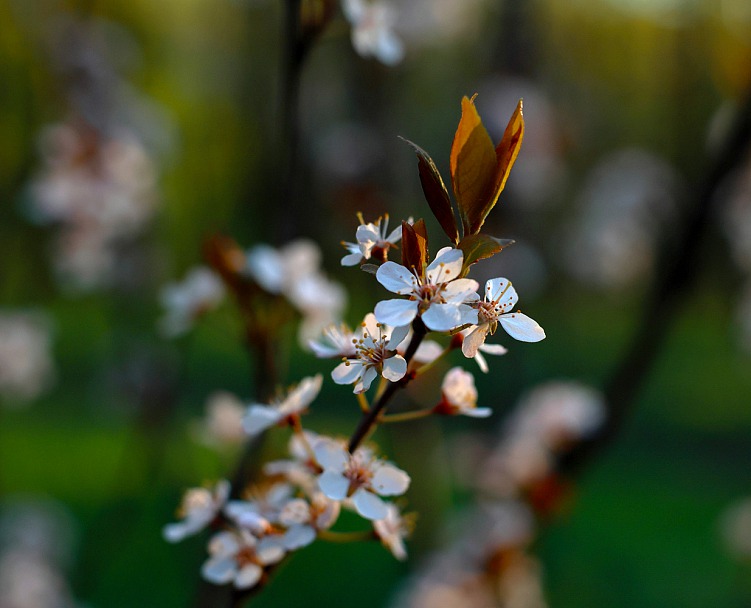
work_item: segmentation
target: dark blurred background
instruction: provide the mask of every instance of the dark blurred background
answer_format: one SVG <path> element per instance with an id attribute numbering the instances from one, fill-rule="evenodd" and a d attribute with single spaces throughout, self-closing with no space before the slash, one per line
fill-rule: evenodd
<path id="1" fill-rule="evenodd" d="M 575 496 L 535 542 L 548 604 L 554 607 L 751 606 L 751 567 L 732 550 L 720 522 L 729 505 L 751 493 L 751 166 L 742 127 L 751 81 L 751 5 L 745 0 L 394 0 L 397 33 L 407 52 L 399 65 L 387 66 L 354 53 L 348 23 L 337 15 L 312 47 L 302 71 L 299 99 L 299 146 L 288 207 L 279 204 L 283 74 L 283 3 L 269 0 L 0 1 L 0 490 L 5 520 L 32 513 L 57 531 L 40 534 L 60 552 L 45 562 L 75 606 L 189 606 L 206 548 L 203 537 L 172 547 L 160 537 L 185 487 L 229 475 L 235 455 L 197 441 L 195 427 L 210 393 L 226 389 L 248 400 L 255 390 L 231 305 L 207 316 L 190 335 L 169 342 L 158 335 L 159 288 L 201 262 L 203 240 L 215 232 L 229 234 L 244 246 L 302 236 L 316 240 L 324 252 L 323 267 L 350 292 L 346 320 L 357 323 L 384 293 L 369 275 L 340 267 L 341 240 L 353 240 L 358 210 L 369 220 L 387 212 L 394 218 L 427 217 L 413 153 L 397 136 L 412 139 L 431 154 L 445 177 L 462 95 L 472 95 L 494 142 L 499 140 L 519 98 L 523 98 L 527 130 L 520 156 L 486 230 L 517 242 L 478 270 L 477 277 L 508 276 L 519 290 L 521 308 L 546 328 L 547 340 L 531 346 L 497 336 L 510 352 L 477 377 L 481 404 L 496 410 L 490 422 L 444 420 L 384 433 L 380 441 L 415 480 L 407 498 L 421 514 L 406 563 L 398 563 L 379 546 L 316 545 L 299 552 L 255 603 L 259 606 L 386 606 L 408 573 L 443 540 L 442 523 L 471 499 L 452 463 L 467 433 L 484 433 L 487 442 L 522 392 L 541 382 L 568 378 L 623 395 L 623 422 L 576 472 Z M 347 389 L 327 382 L 307 425 L 347 433 L 358 418 Z M 299 349 L 292 338 L 284 383 L 331 368 Z M 436 251 L 442 237 L 436 222 L 427 218 Z M 655 330 L 648 325 L 649 306 L 656 306 Z M 7 606 L 68 606 L 61 603 L 12 604 Z"/>

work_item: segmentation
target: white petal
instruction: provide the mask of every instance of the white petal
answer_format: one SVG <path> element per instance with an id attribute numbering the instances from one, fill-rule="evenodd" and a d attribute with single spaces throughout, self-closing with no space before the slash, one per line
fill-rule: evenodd
<path id="1" fill-rule="evenodd" d="M 481 352 L 493 355 L 503 355 L 507 353 L 508 349 L 498 344 L 490 344 L 484 343 L 479 349 Z"/>
<path id="2" fill-rule="evenodd" d="M 462 352 L 464 356 L 470 358 L 475 357 L 481 345 L 483 345 L 490 328 L 488 323 L 475 327 L 469 334 L 464 337 L 462 344 Z"/>
<path id="3" fill-rule="evenodd" d="M 350 384 L 358 380 L 363 372 L 363 364 L 358 360 L 348 360 L 341 363 L 331 372 L 331 376 L 334 382 L 341 385 Z"/>
<path id="4" fill-rule="evenodd" d="M 329 498 L 336 500 L 342 500 L 346 498 L 350 483 L 348 479 L 343 475 L 334 471 L 328 470 L 322 473 L 318 479 L 318 484 L 321 491 Z"/>
<path id="5" fill-rule="evenodd" d="M 394 293 L 403 294 L 409 294 L 413 292 L 417 286 L 417 279 L 408 269 L 401 265 L 391 261 L 387 261 L 379 267 L 376 273 L 376 278 L 385 288 Z"/>
<path id="6" fill-rule="evenodd" d="M 475 355 L 474 359 L 480 368 L 482 372 L 487 373 L 489 372 L 489 368 L 486 359 L 482 355 L 480 351 Z"/>
<path id="7" fill-rule="evenodd" d="M 386 238 L 385 240 L 390 243 L 394 244 L 400 241 L 402 237 L 402 228 L 403 227 L 399 226 L 392 231 Z"/>
<path id="8" fill-rule="evenodd" d="M 384 501 L 374 494 L 360 487 L 353 495 L 352 500 L 355 508 L 360 515 L 370 520 L 376 520 L 384 518 L 388 514 L 387 505 Z"/>
<path id="9" fill-rule="evenodd" d="M 497 302 L 496 307 L 498 314 L 510 312 L 516 304 L 518 300 L 518 295 L 508 279 L 504 278 L 495 278 L 487 281 L 485 287 L 485 300 L 489 302 Z"/>
<path id="10" fill-rule="evenodd" d="M 258 565 L 250 563 L 242 567 L 235 578 L 234 586 L 239 589 L 249 589 L 256 585 L 260 579 L 262 574 L 262 570 Z"/>
<path id="11" fill-rule="evenodd" d="M 356 240 L 360 243 L 377 243 L 380 239 L 380 232 L 373 223 L 359 225 L 356 231 Z"/>
<path id="12" fill-rule="evenodd" d="M 526 342 L 536 342 L 540 341 L 546 337 L 545 332 L 538 323 L 529 317 L 519 312 L 499 316 L 499 321 L 506 332 L 512 337 L 518 340 Z"/>
<path id="13" fill-rule="evenodd" d="M 429 340 L 424 340 L 417 349 L 414 355 L 414 360 L 420 363 L 428 363 L 433 361 L 443 354 L 443 347 L 435 341 Z"/>
<path id="14" fill-rule="evenodd" d="M 411 479 L 407 473 L 393 465 L 386 463 L 379 467 L 376 471 L 371 480 L 371 485 L 378 494 L 386 496 L 399 495 L 403 494 L 409 487 Z"/>
<path id="15" fill-rule="evenodd" d="M 251 405 L 248 409 L 243 419 L 243 427 L 246 433 L 250 435 L 256 435 L 280 421 L 283 416 L 276 409 L 268 406 L 260 405 Z"/>
<path id="16" fill-rule="evenodd" d="M 393 382 L 400 380 L 406 374 L 407 368 L 407 361 L 400 355 L 396 355 L 385 360 L 383 364 L 383 369 L 382 373 L 385 378 Z"/>
<path id="17" fill-rule="evenodd" d="M 357 394 L 363 393 L 369 389 L 372 383 L 378 376 L 378 372 L 375 367 L 367 367 L 363 373 L 360 381 L 356 384 L 353 392 Z"/>
<path id="18" fill-rule="evenodd" d="M 355 253 L 351 253 L 344 256 L 341 260 L 341 266 L 353 266 L 357 265 L 362 261 L 363 257 L 359 250 Z"/>
<path id="19" fill-rule="evenodd" d="M 320 439 L 313 447 L 314 453 L 317 461 L 325 470 L 342 473 L 349 462 L 350 456 L 346 449 L 340 444 L 330 439 Z"/>
<path id="20" fill-rule="evenodd" d="M 434 261 L 427 267 L 426 272 L 427 279 L 433 284 L 442 283 L 453 280 L 460 276 L 463 263 L 463 253 L 460 249 L 444 248 L 438 252 Z"/>
<path id="21" fill-rule="evenodd" d="M 306 408 L 317 396 L 321 388 L 323 376 L 320 374 L 315 375 L 317 376 L 304 378 L 288 395 L 281 404 L 279 408 L 282 414 L 289 415 L 300 411 Z"/>
<path id="22" fill-rule="evenodd" d="M 480 285 L 474 279 L 458 279 L 451 282 L 446 285 L 442 295 L 447 302 L 460 304 L 461 303 L 479 300 L 479 295 L 476 293 Z"/>
<path id="23" fill-rule="evenodd" d="M 480 408 L 474 407 L 472 408 L 466 408 L 462 409 L 457 413 L 470 417 L 479 418 L 483 418 L 488 417 L 493 413 L 491 408 L 484 407 Z"/>
<path id="24" fill-rule="evenodd" d="M 285 548 L 289 551 L 295 550 L 308 545 L 314 541 L 317 535 L 315 530 L 312 526 L 304 524 L 297 524 L 290 527 L 285 533 L 282 540 Z"/>
<path id="25" fill-rule="evenodd" d="M 189 526 L 186 526 L 184 522 L 178 522 L 170 524 L 164 526 L 162 531 L 163 537 L 166 541 L 174 543 L 183 540 L 183 539 L 196 531 L 191 530 Z"/>
<path id="26" fill-rule="evenodd" d="M 394 300 L 387 300 L 377 303 L 374 311 L 375 315 L 379 322 L 398 327 L 409 325 L 414 319 L 417 314 L 418 309 L 418 305 L 417 301 L 392 299 Z"/>
<path id="27" fill-rule="evenodd" d="M 422 315 L 422 320 L 429 329 L 436 331 L 449 331 L 461 325 L 462 325 L 462 313 L 457 306 L 448 304 L 432 304 Z"/>
<path id="28" fill-rule="evenodd" d="M 229 557 L 233 556 L 239 551 L 240 545 L 239 537 L 236 534 L 229 531 L 223 531 L 214 535 L 210 540 L 208 546 L 209 553 L 216 558 L 223 557 Z"/>
<path id="29" fill-rule="evenodd" d="M 404 56 L 404 47 L 402 43 L 392 31 L 382 31 L 379 37 L 377 46 L 374 55 L 384 64 L 388 66 L 393 66 L 401 62 Z"/>
<path id="30" fill-rule="evenodd" d="M 363 325 L 361 326 L 363 335 L 367 334 L 373 343 L 378 340 L 380 335 L 381 331 L 378 325 L 378 321 L 373 313 L 369 313 L 365 315 L 363 321 Z"/>
<path id="31" fill-rule="evenodd" d="M 237 573 L 237 566 L 234 558 L 228 557 L 220 557 L 218 558 L 211 558 L 204 563 L 201 570 L 203 578 L 212 583 L 219 585 L 225 584 L 233 580 Z"/>
<path id="32" fill-rule="evenodd" d="M 391 331 L 387 345 L 386 343 L 386 348 L 390 350 L 395 350 L 405 339 L 408 334 L 410 329 L 410 325 L 405 325 L 401 327 L 394 327 Z"/>
<path id="33" fill-rule="evenodd" d="M 279 562 L 284 557 L 285 553 L 283 542 L 283 538 L 275 535 L 273 536 L 267 536 L 260 540 L 255 550 L 257 559 L 264 565 L 267 565 Z"/>

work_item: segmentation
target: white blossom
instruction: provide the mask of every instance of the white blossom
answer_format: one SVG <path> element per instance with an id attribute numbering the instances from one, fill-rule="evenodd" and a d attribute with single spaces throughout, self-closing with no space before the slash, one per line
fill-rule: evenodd
<path id="1" fill-rule="evenodd" d="M 199 266 L 190 270 L 182 282 L 166 284 L 160 292 L 160 299 L 165 311 L 165 315 L 159 322 L 160 331 L 167 337 L 176 337 L 185 333 L 190 330 L 194 322 L 204 313 L 214 309 L 220 304 L 225 295 L 224 287 L 218 275 L 208 268 L 203 266 Z"/>
<path id="2" fill-rule="evenodd" d="M 266 566 L 277 563 L 284 557 L 285 551 L 278 537 L 269 536 L 259 539 L 246 530 L 230 531 L 221 531 L 212 537 L 208 546 L 210 557 L 203 565 L 201 572 L 203 577 L 210 582 L 220 585 L 231 583 L 238 589 L 249 589 L 255 586 L 261 580 Z"/>
<path id="3" fill-rule="evenodd" d="M 46 317 L 36 313 L 14 312 L 0 312 L 0 397 L 7 398 L 9 402 L 23 403 L 36 398 L 50 386 L 55 376 L 54 364 L 51 355 L 51 346 L 50 325 Z"/>
<path id="4" fill-rule="evenodd" d="M 397 496 L 403 494 L 409 488 L 410 478 L 408 474 L 395 466 L 377 458 L 368 449 L 358 448 L 352 455 L 338 442 L 331 440 L 323 440 L 318 442 L 315 448 L 315 456 L 323 470 L 318 479 L 320 489 L 329 499 L 340 500 L 350 498 L 357 512 L 366 519 L 375 520 L 382 519 L 388 515 L 387 504 L 379 496 Z"/>
<path id="5" fill-rule="evenodd" d="M 308 341 L 308 346 L 318 358 L 351 357 L 355 357 L 356 353 L 355 344 L 357 340 L 356 334 L 345 324 L 331 324 L 323 328 L 322 333 L 319 337 Z"/>
<path id="6" fill-rule="evenodd" d="M 290 500 L 283 508 L 279 515 L 279 523 L 287 528 L 282 537 L 282 542 L 285 548 L 289 551 L 297 549 L 312 543 L 319 531 L 329 529 L 336 521 L 339 515 L 341 507 L 339 501 L 331 499 L 321 492 L 317 492 L 308 500 L 298 498 Z"/>
<path id="7" fill-rule="evenodd" d="M 354 266 L 359 264 L 364 260 L 368 260 L 374 256 L 380 258 L 379 261 L 386 261 L 389 248 L 401 240 L 402 230 L 400 225 L 389 234 L 388 230 L 389 216 L 385 215 L 374 222 L 366 223 L 362 220 L 356 231 L 356 243 L 341 242 L 349 253 L 341 259 L 342 266 Z"/>
<path id="8" fill-rule="evenodd" d="M 214 446 L 232 445 L 243 442 L 247 437 L 243 428 L 243 418 L 246 408 L 240 399 L 234 394 L 224 391 L 216 391 L 209 396 L 205 407 L 206 411 L 204 419 L 200 420 L 196 430 L 200 440 L 207 444 Z"/>
<path id="9" fill-rule="evenodd" d="M 345 16 L 352 26 L 352 43 L 357 53 L 363 57 L 374 57 L 386 65 L 394 65 L 400 62 L 404 55 L 403 45 L 392 29 L 395 21 L 395 17 L 392 7 L 379 0 L 342 0 L 342 8 Z"/>
<path id="10" fill-rule="evenodd" d="M 499 322 L 509 335 L 518 340 L 526 342 L 536 342 L 545 338 L 544 330 L 534 320 L 520 312 L 512 312 L 518 298 L 516 291 L 508 280 L 504 278 L 497 278 L 486 281 L 484 300 L 476 303 L 478 319 L 475 325 L 465 337 L 462 343 L 462 353 L 468 357 L 475 357 L 480 346 L 484 344 L 487 335 L 494 333 Z"/>
<path id="11" fill-rule="evenodd" d="M 459 367 L 453 367 L 445 376 L 442 385 L 442 392 L 443 398 L 439 405 L 435 408 L 437 412 L 452 415 L 463 415 L 471 417 L 489 417 L 493 411 L 489 408 L 478 408 L 476 404 L 478 396 L 473 375 Z"/>
<path id="12" fill-rule="evenodd" d="M 479 285 L 473 279 L 459 278 L 463 264 L 463 254 L 461 250 L 446 247 L 438 251 L 434 260 L 427 268 L 423 277 L 395 262 L 386 262 L 377 269 L 376 278 L 385 288 L 394 293 L 410 296 L 408 300 L 396 299 L 381 301 L 375 306 L 375 316 L 379 322 L 395 326 L 409 325 L 419 314 L 427 328 L 436 331 L 450 331 L 464 324 L 477 322 L 477 312 L 468 306 L 467 302 L 474 302 L 480 298 L 476 293 Z"/>
<path id="13" fill-rule="evenodd" d="M 354 338 L 355 357 L 347 358 L 332 371 L 332 379 L 338 384 L 355 384 L 354 393 L 361 393 L 368 390 L 372 382 L 380 373 L 385 378 L 393 382 L 400 380 L 407 372 L 407 363 L 403 356 L 396 352 L 397 346 L 402 343 L 409 330 L 408 326 L 392 328 L 377 322 L 373 314 L 369 313 L 365 318 L 359 331 L 359 335 Z"/>
<path id="14" fill-rule="evenodd" d="M 374 531 L 383 544 L 390 550 L 394 557 L 402 561 L 407 558 L 407 553 L 404 540 L 412 532 L 412 522 L 404 517 L 397 506 L 393 504 L 388 504 L 386 517 L 373 522 Z"/>
<path id="15" fill-rule="evenodd" d="M 205 488 L 190 488 L 184 495 L 179 511 L 183 521 L 166 525 L 163 529 L 163 537 L 170 542 L 178 542 L 189 536 L 197 533 L 203 529 L 215 519 L 223 507 L 230 493 L 230 483 L 226 480 L 220 480 L 213 489 Z"/>
<path id="16" fill-rule="evenodd" d="M 296 387 L 292 388 L 284 398 L 277 400 L 270 405 L 256 404 L 250 404 L 243 420 L 243 426 L 246 432 L 253 437 L 268 428 L 283 421 L 289 417 L 303 412 L 318 395 L 322 384 L 322 376 L 319 374 L 313 377 L 304 378 Z"/>

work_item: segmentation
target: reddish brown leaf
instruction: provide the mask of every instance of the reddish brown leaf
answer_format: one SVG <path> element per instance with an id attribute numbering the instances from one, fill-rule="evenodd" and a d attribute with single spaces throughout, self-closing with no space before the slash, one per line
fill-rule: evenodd
<path id="1" fill-rule="evenodd" d="M 427 234 L 425 228 L 424 220 L 419 220 L 412 225 L 403 220 L 402 224 L 402 265 L 409 269 L 414 269 L 420 274 L 422 274 L 427 258 Z"/>
<path id="2" fill-rule="evenodd" d="M 417 145 L 404 138 L 400 138 L 413 148 L 418 158 L 418 169 L 423 192 L 431 210 L 449 239 L 456 245 L 459 240 L 459 235 L 455 217 L 448 192 L 439 171 L 434 162 L 427 152 Z"/>
<path id="3" fill-rule="evenodd" d="M 472 234 L 464 237 L 458 245 L 458 248 L 462 250 L 464 254 L 464 270 L 472 264 L 480 260 L 491 257 L 515 242 L 509 239 L 500 239 L 484 234 Z"/>

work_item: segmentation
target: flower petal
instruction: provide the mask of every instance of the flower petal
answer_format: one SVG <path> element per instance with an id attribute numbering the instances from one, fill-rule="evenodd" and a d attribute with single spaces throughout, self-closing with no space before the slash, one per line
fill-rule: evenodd
<path id="1" fill-rule="evenodd" d="M 462 344 L 462 352 L 464 356 L 470 358 L 475 357 L 480 347 L 484 343 L 490 328 L 489 324 L 486 323 L 475 327 L 469 334 L 464 337 Z"/>
<path id="2" fill-rule="evenodd" d="M 317 396 L 321 389 L 323 376 L 320 373 L 315 376 L 304 378 L 288 395 L 279 407 L 280 412 L 285 415 L 289 415 L 300 411 L 306 408 Z"/>
<path id="3" fill-rule="evenodd" d="M 375 315 L 379 322 L 398 327 L 409 325 L 417 315 L 418 307 L 417 301 L 392 299 L 378 302 L 375 307 Z"/>
<path id="4" fill-rule="evenodd" d="M 481 352 L 493 355 L 503 355 L 507 353 L 508 349 L 498 344 L 486 344 L 481 345 L 479 349 Z"/>
<path id="5" fill-rule="evenodd" d="M 474 407 L 472 408 L 464 408 L 457 412 L 458 414 L 463 415 L 470 417 L 479 418 L 489 417 L 492 413 L 492 409 L 487 407 Z"/>
<path id="6" fill-rule="evenodd" d="M 545 333 L 541 326 L 535 321 L 529 317 L 519 312 L 516 312 L 500 316 L 499 320 L 505 331 L 512 337 L 520 341 L 529 342 L 536 342 L 540 341 L 546 337 Z"/>
<path id="7" fill-rule="evenodd" d="M 432 304 L 422 315 L 422 320 L 429 329 L 436 331 L 449 331 L 463 324 L 462 321 L 462 313 L 458 306 L 450 304 Z"/>
<path id="8" fill-rule="evenodd" d="M 447 248 L 443 248 L 437 252 L 435 260 L 426 268 L 426 276 L 429 282 L 434 284 L 443 283 L 450 281 L 460 276 L 463 263 L 463 253 L 460 249 Z"/>
<path id="9" fill-rule="evenodd" d="M 204 579 L 214 584 L 221 585 L 228 583 L 234 579 L 237 574 L 237 565 L 234 557 L 218 557 L 216 558 L 211 558 L 204 563 L 201 569 L 201 573 Z"/>
<path id="10" fill-rule="evenodd" d="M 283 545 L 289 551 L 295 550 L 311 544 L 315 539 L 317 535 L 315 530 L 312 526 L 305 524 L 297 524 L 292 526 L 287 530 L 282 538 Z"/>
<path id="11" fill-rule="evenodd" d="M 256 585 L 260 579 L 262 574 L 262 568 L 255 564 L 251 563 L 242 567 L 235 578 L 234 586 L 239 589 L 249 589 Z"/>
<path id="12" fill-rule="evenodd" d="M 353 495 L 352 500 L 355 508 L 360 515 L 369 520 L 376 520 L 384 518 L 388 514 L 387 503 L 374 494 L 360 487 Z"/>
<path id="13" fill-rule="evenodd" d="M 409 475 L 404 471 L 389 463 L 385 463 L 376 470 L 371 480 L 371 485 L 378 494 L 386 496 L 399 495 L 403 494 L 408 489 L 411 480 Z"/>
<path id="14" fill-rule="evenodd" d="M 460 304 L 465 302 L 476 301 L 480 299 L 478 294 L 476 293 L 479 288 L 479 284 L 474 279 L 457 279 L 447 284 L 441 294 L 447 302 Z"/>
<path id="15" fill-rule="evenodd" d="M 406 375 L 407 367 L 407 361 L 400 355 L 396 355 L 387 359 L 383 363 L 383 369 L 382 373 L 384 377 L 392 382 L 398 381 Z"/>
<path id="16" fill-rule="evenodd" d="M 277 423 L 283 418 L 282 414 L 275 408 L 263 405 L 251 405 L 243 418 L 243 427 L 246 433 L 252 436 L 260 433 Z"/>
<path id="17" fill-rule="evenodd" d="M 413 359 L 420 363 L 428 363 L 433 361 L 439 357 L 443 352 L 444 348 L 437 342 L 430 340 L 424 340 L 418 347 L 414 355 Z"/>
<path id="18" fill-rule="evenodd" d="M 320 439 L 313 447 L 314 452 L 317 462 L 326 470 L 340 473 L 344 471 L 349 461 L 350 457 L 348 452 L 342 445 L 331 439 Z"/>
<path id="19" fill-rule="evenodd" d="M 346 498 L 350 482 L 343 474 L 334 471 L 328 470 L 322 473 L 318 479 L 318 484 L 321 491 L 329 498 L 336 500 L 342 500 Z"/>
<path id="20" fill-rule="evenodd" d="M 410 330 L 410 325 L 405 325 L 400 327 L 394 327 L 391 331 L 391 335 L 389 336 L 389 340 L 385 347 L 389 350 L 394 350 L 404 341 L 408 334 Z"/>
<path id="21" fill-rule="evenodd" d="M 341 266 L 353 266 L 358 265 L 363 258 L 362 253 L 358 250 L 357 252 L 351 253 L 344 256 L 341 260 Z"/>
<path id="22" fill-rule="evenodd" d="M 516 304 L 518 300 L 518 296 L 510 281 L 505 278 L 495 278 L 487 281 L 485 287 L 485 300 L 489 302 L 496 302 L 496 312 L 499 314 L 510 312 Z"/>
<path id="23" fill-rule="evenodd" d="M 480 368 L 481 372 L 488 373 L 489 369 L 486 359 L 482 355 L 480 351 L 475 355 L 474 359 Z"/>
<path id="24" fill-rule="evenodd" d="M 363 364 L 358 360 L 349 360 L 341 362 L 331 373 L 331 376 L 334 382 L 341 385 L 351 384 L 359 379 L 363 372 Z"/>
<path id="25" fill-rule="evenodd" d="M 417 287 L 417 279 L 406 267 L 391 261 L 387 261 L 378 268 L 376 275 L 378 282 L 391 292 L 404 295 L 412 293 Z"/>
<path id="26" fill-rule="evenodd" d="M 359 382 L 356 384 L 353 392 L 357 394 L 363 393 L 369 389 L 373 381 L 378 376 L 378 372 L 375 367 L 369 366 L 371 367 L 366 367 Z"/>

